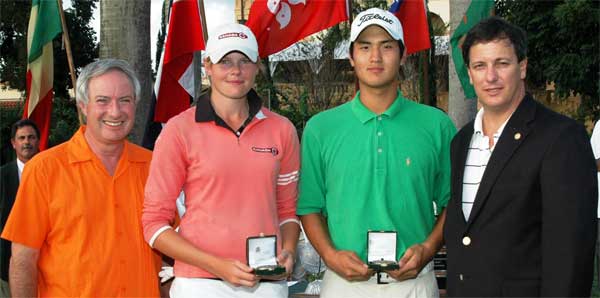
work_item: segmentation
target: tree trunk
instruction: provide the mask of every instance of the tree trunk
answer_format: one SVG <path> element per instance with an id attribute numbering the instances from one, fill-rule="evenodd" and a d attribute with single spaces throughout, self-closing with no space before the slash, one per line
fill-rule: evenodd
<path id="1" fill-rule="evenodd" d="M 464 92 L 457 75 L 454 62 L 452 58 L 452 52 L 450 52 L 449 59 L 449 92 L 448 113 L 457 128 L 461 128 L 470 121 L 475 118 L 476 113 L 477 101 L 476 99 L 469 99 L 465 98 Z M 451 27 L 450 37 L 454 33 L 467 9 L 471 5 L 471 0 L 462 0 L 458 1 L 450 1 L 450 29 Z M 449 51 L 452 51 L 451 46 Z"/>
<path id="2" fill-rule="evenodd" d="M 146 121 L 148 116 L 152 93 L 151 53 L 150 40 L 150 11 L 151 1 L 143 0 L 129 0 L 125 1 L 101 0 L 100 5 L 101 24 L 100 33 L 100 58 L 116 58 L 128 61 L 136 72 L 141 84 L 141 92 L 137 107 L 135 124 L 130 136 L 131 141 L 137 144 L 141 144 Z"/>

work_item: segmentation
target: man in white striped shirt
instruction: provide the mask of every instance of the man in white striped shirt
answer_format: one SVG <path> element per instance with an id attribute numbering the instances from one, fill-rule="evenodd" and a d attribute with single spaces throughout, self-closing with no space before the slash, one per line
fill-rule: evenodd
<path id="1" fill-rule="evenodd" d="M 470 30 L 463 43 L 462 54 L 481 107 L 474 121 L 462 128 L 453 139 L 451 147 L 452 196 L 447 208 L 444 236 L 447 249 L 447 297 L 546 297 L 550 296 L 581 297 L 590 295 L 596 234 L 597 183 L 595 162 L 585 129 L 582 125 L 539 104 L 524 90 L 527 67 L 527 38 L 523 30 L 497 17 L 492 17 L 481 22 Z"/>

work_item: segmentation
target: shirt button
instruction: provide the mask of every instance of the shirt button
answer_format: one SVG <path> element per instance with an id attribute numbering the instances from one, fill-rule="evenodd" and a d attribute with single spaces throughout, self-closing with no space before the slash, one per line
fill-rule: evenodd
<path id="1" fill-rule="evenodd" d="M 383 134 L 382 132 L 377 132 L 377 136 L 381 137 Z"/>
<path id="2" fill-rule="evenodd" d="M 383 150 L 380 148 L 378 148 L 377 151 L 378 153 L 382 153 Z"/>
<path id="3" fill-rule="evenodd" d="M 463 274 L 459 274 L 459 278 L 462 282 L 464 279 Z"/>
<path id="4" fill-rule="evenodd" d="M 465 246 L 469 246 L 471 243 L 471 238 L 467 236 L 465 236 L 462 240 L 463 245 Z"/>
<path id="5" fill-rule="evenodd" d="M 383 117 L 379 116 L 376 118 L 380 121 L 383 119 L 381 118 Z"/>
<path id="6" fill-rule="evenodd" d="M 237 136 L 240 136 L 241 133 L 238 131 L 236 133 Z"/>

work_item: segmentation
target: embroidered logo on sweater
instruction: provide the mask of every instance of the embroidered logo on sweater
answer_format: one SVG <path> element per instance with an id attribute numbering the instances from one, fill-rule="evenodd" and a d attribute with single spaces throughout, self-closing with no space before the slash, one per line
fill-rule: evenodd
<path id="1" fill-rule="evenodd" d="M 275 147 L 267 148 L 255 147 L 251 147 L 252 151 L 260 153 L 269 153 L 273 155 L 273 156 L 277 156 L 279 152 L 277 148 Z"/>

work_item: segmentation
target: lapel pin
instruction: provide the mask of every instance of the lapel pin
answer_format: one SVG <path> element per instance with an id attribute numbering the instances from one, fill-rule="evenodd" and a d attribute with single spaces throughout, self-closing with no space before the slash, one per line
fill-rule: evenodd
<path id="1" fill-rule="evenodd" d="M 515 132 L 514 138 L 515 140 L 519 140 L 520 139 L 522 135 L 521 134 L 517 132 L 516 134 Z"/>

